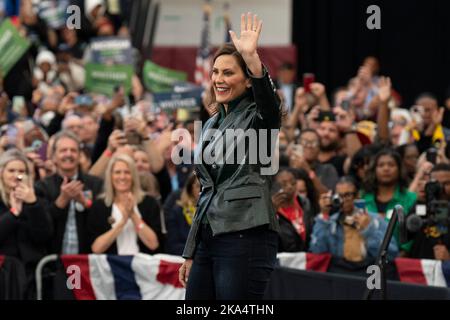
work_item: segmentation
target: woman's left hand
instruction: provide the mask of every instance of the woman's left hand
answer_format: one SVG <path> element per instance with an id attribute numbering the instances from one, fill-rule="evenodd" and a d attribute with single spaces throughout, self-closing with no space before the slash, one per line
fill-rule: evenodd
<path id="1" fill-rule="evenodd" d="M 192 259 L 186 259 L 184 263 L 182 265 L 179 270 L 179 280 L 183 287 L 186 287 L 187 285 L 188 280 L 193 261 Z"/>
<path id="2" fill-rule="evenodd" d="M 25 203 L 30 204 L 36 202 L 37 200 L 34 190 L 34 189 L 23 182 L 22 182 L 17 185 L 17 186 L 14 191 L 14 194 L 15 198 Z"/>
<path id="3" fill-rule="evenodd" d="M 262 21 L 257 18 L 257 16 L 249 12 L 247 15 L 243 14 L 241 16 L 241 31 L 239 40 L 234 31 L 229 30 L 232 41 L 236 48 L 239 53 L 244 57 L 250 57 L 256 54 L 257 48 L 257 44 L 262 28 Z"/>
<path id="4" fill-rule="evenodd" d="M 134 215 L 134 210 L 135 202 L 132 192 L 128 193 L 125 199 L 124 204 L 124 208 L 126 211 L 129 217 L 132 217 L 133 213 Z"/>

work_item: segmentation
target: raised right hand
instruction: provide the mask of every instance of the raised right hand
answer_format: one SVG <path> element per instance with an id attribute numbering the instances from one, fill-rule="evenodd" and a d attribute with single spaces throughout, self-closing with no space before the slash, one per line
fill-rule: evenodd
<path id="1" fill-rule="evenodd" d="M 278 192 L 272 196 L 272 202 L 275 210 L 277 210 L 283 206 L 283 204 L 289 202 L 290 199 L 289 198 L 287 193 L 285 192 Z"/>
<path id="2" fill-rule="evenodd" d="M 113 153 L 115 152 L 118 147 L 119 149 L 119 147 L 127 144 L 127 140 L 123 131 L 117 129 L 113 131 L 109 137 L 108 142 L 108 146 L 107 148 Z"/>

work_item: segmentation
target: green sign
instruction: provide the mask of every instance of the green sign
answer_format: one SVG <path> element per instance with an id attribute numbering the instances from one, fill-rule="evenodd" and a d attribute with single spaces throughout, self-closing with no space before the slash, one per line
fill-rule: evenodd
<path id="1" fill-rule="evenodd" d="M 0 72 L 3 77 L 7 75 L 10 70 L 23 55 L 26 52 L 30 45 L 29 41 L 21 36 L 14 25 L 11 23 L 10 19 L 6 19 L 0 26 Z"/>
<path id="2" fill-rule="evenodd" d="M 85 85 L 87 90 L 91 92 L 99 93 L 107 95 L 111 95 L 114 91 L 117 86 L 122 86 L 125 88 L 125 92 L 129 93 L 131 89 L 131 81 L 133 73 L 133 67 L 130 65 L 116 65 L 108 66 L 100 64 L 87 63 L 85 67 L 86 73 L 86 78 Z"/>
<path id="3" fill-rule="evenodd" d="M 163 92 L 172 91 L 172 87 L 174 83 L 179 82 L 183 82 L 187 80 L 187 73 L 174 70 L 162 67 L 150 61 L 146 61 L 144 65 L 143 74 L 144 83 L 147 89 L 148 89 L 155 93 Z"/>

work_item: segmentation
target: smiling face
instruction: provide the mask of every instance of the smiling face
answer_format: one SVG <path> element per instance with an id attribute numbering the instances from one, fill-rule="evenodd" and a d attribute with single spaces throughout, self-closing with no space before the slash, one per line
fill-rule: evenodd
<path id="1" fill-rule="evenodd" d="M 18 176 L 20 175 L 24 176 L 26 173 L 26 166 L 24 162 L 20 160 L 13 160 L 9 162 L 5 165 L 5 166 L 2 173 L 2 177 L 4 185 L 7 190 L 8 191 L 15 188 L 17 186 L 18 182 Z"/>
<path id="2" fill-rule="evenodd" d="M 80 151 L 78 143 L 74 140 L 70 138 L 66 137 L 61 137 L 56 143 L 54 157 L 54 161 L 58 169 L 64 172 L 70 172 L 72 173 L 77 170 L 80 160 Z"/>
<path id="3" fill-rule="evenodd" d="M 215 60 L 211 77 L 213 89 L 218 103 L 226 104 L 242 95 L 250 84 L 250 80 L 246 78 L 244 72 L 238 63 L 237 58 L 231 55 L 221 55 Z"/>
<path id="4" fill-rule="evenodd" d="M 112 181 L 113 187 L 116 193 L 128 192 L 132 190 L 132 176 L 131 171 L 127 163 L 123 161 L 118 161 L 113 165 L 112 172 Z"/>
<path id="5" fill-rule="evenodd" d="M 300 144 L 303 146 L 304 154 L 305 159 L 310 163 L 314 162 L 318 157 L 320 149 L 320 147 L 319 149 L 320 143 L 318 135 L 313 132 L 305 132 L 301 135 L 300 140 Z"/>
<path id="6" fill-rule="evenodd" d="M 288 195 L 289 199 L 293 199 L 295 197 L 296 193 L 296 181 L 294 176 L 291 172 L 285 171 L 283 171 L 278 174 L 276 178 L 276 182 L 283 188 L 284 192 Z"/>
<path id="7" fill-rule="evenodd" d="M 150 168 L 150 163 L 148 157 L 146 153 L 140 150 L 138 150 L 134 152 L 133 157 L 135 161 L 136 165 L 136 167 L 139 173 L 146 173 L 150 172 L 151 166 Z"/>

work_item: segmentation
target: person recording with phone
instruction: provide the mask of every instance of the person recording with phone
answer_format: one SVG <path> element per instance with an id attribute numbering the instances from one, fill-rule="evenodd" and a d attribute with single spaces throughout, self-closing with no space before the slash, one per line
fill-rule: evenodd
<path id="1" fill-rule="evenodd" d="M 332 164 L 323 164 L 319 162 L 320 144 L 320 137 L 316 130 L 310 129 L 306 129 L 301 132 L 299 139 L 299 144 L 293 146 L 298 146 L 298 148 L 294 148 L 293 152 L 291 152 L 289 161 L 290 167 L 298 169 L 304 169 L 308 174 L 317 189 L 321 192 L 328 190 L 334 189 L 335 185 L 338 180 L 338 173 Z"/>
<path id="2" fill-rule="evenodd" d="M 423 191 L 418 193 L 420 201 L 418 201 L 414 207 L 414 213 L 409 216 L 406 221 L 406 226 L 410 236 L 414 240 L 409 257 L 425 259 L 450 260 L 450 256 L 449 252 L 450 246 L 450 238 L 448 232 L 449 225 L 450 185 L 450 164 L 441 163 L 436 165 L 429 171 L 422 174 L 423 177 L 419 186 L 423 186 Z M 432 167 L 428 163 L 425 163 L 428 168 Z M 417 190 L 421 191 L 422 187 Z"/>
<path id="3" fill-rule="evenodd" d="M 277 214 L 278 220 L 280 225 L 279 240 L 279 252 L 292 252 L 307 251 L 314 220 L 314 214 L 312 210 L 311 205 L 308 199 L 299 195 L 296 189 L 296 180 L 294 170 L 289 168 L 281 168 L 278 172 L 274 179 L 272 194 L 272 202 Z"/>
<path id="4" fill-rule="evenodd" d="M 387 228 L 387 222 L 376 213 L 368 212 L 364 200 L 356 198 L 358 194 L 355 183 L 351 177 L 346 176 L 339 179 L 334 196 L 331 191 L 320 196 L 321 214 L 316 217 L 311 238 L 309 250 L 314 253 L 330 253 L 334 256 L 341 257 L 347 261 L 356 262 L 370 262 L 375 259 Z M 388 248 L 388 257 L 392 259 L 396 257 L 398 253 L 398 249 L 396 241 L 391 241 Z"/>
<path id="5" fill-rule="evenodd" d="M 25 269 L 27 276 L 27 287 L 34 285 L 33 281 L 35 268 L 40 259 L 46 254 L 46 242 L 49 241 L 52 235 L 52 225 L 50 217 L 45 209 L 44 204 L 36 195 L 33 185 L 33 178 L 31 166 L 25 155 L 16 149 L 11 149 L 3 153 L 0 157 L 0 255 L 12 256 L 17 258 L 24 263 Z"/>

